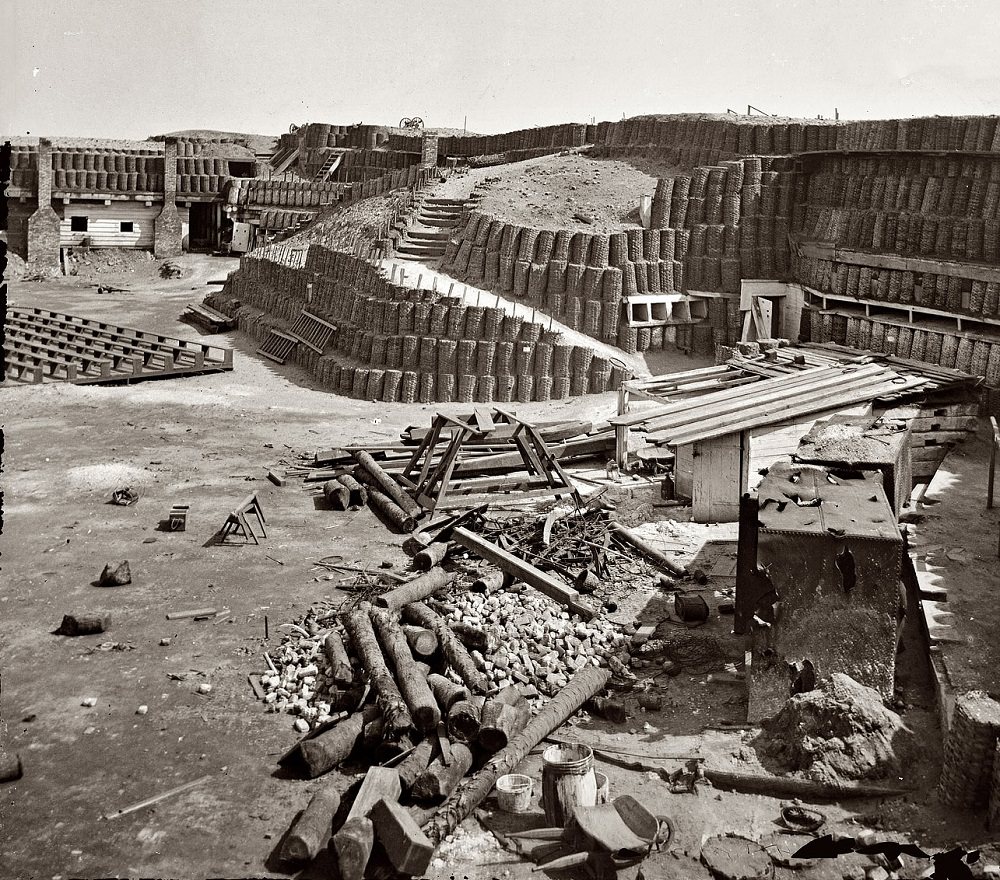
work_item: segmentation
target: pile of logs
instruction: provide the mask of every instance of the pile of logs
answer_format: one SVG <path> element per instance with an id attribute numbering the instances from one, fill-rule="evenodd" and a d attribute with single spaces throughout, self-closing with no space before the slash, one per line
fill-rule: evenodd
<path id="1" fill-rule="evenodd" d="M 341 795 L 334 782 L 325 778 L 286 835 L 280 855 L 287 861 L 304 862 L 314 859 L 329 843 L 343 880 L 361 880 L 374 856 L 386 871 L 417 877 L 426 873 L 437 845 L 486 799 L 500 776 L 512 771 L 535 746 L 608 685 L 609 671 L 591 667 L 580 672 L 531 719 L 522 695 L 512 686 L 493 693 L 476 695 L 443 676 L 428 676 L 420 685 L 412 677 L 395 675 L 401 686 L 394 691 L 381 666 L 386 666 L 385 658 L 366 657 L 376 668 L 371 677 L 378 701 L 319 735 L 301 741 L 294 751 L 312 774 L 330 769 L 366 742 L 367 728 L 378 725 L 382 737 L 407 746 L 395 759 L 367 770 L 346 813 L 341 808 Z M 394 613 L 367 607 L 350 611 L 352 637 L 371 647 L 387 622 L 392 633 Z M 433 693 L 433 709 L 422 691 L 425 684 Z M 433 718 L 447 714 L 448 724 L 435 725 Z M 390 651 L 394 661 L 406 659 Z M 461 716 L 462 726 L 451 723 Z"/>
<path id="2" fill-rule="evenodd" d="M 397 687 L 403 697 L 424 697 L 417 711 L 437 723 L 433 704 L 418 683 L 398 681 L 400 667 L 427 679 L 436 695 L 452 693 L 442 689 L 465 687 L 473 697 L 514 684 L 525 690 L 530 697 L 557 693 L 575 672 L 588 666 L 606 668 L 627 679 L 631 631 L 599 617 L 575 615 L 521 583 L 506 584 L 501 570 L 483 570 L 468 586 L 457 584 L 455 574 L 433 566 L 429 571 L 374 598 L 366 613 L 376 640 L 369 639 L 361 604 L 349 612 L 319 618 L 311 611 L 276 653 L 266 658 L 271 668 L 259 676 L 268 710 L 296 715 L 295 728 L 304 733 L 339 719 L 359 702 L 365 679 L 378 689 L 371 676 L 374 669 L 384 676 L 390 666 L 397 674 Z M 445 545 L 438 541 L 418 553 L 438 562 L 444 554 L 426 552 Z M 385 668 L 378 663 L 380 650 L 387 662 Z"/>
<path id="3" fill-rule="evenodd" d="M 505 663 L 510 651 L 499 647 L 501 633 L 486 626 L 489 596 L 478 592 L 479 615 L 468 619 L 431 597 L 450 585 L 454 575 L 435 568 L 370 600 L 356 601 L 340 611 L 325 630 L 311 626 L 312 634 L 288 639 L 278 656 L 282 670 L 260 676 L 270 705 L 297 712 L 304 736 L 279 762 L 309 778 L 320 778 L 353 757 L 390 766 L 370 767 L 341 826 L 331 840 L 343 878 L 362 878 L 377 839 L 394 871 L 415 875 L 423 874 L 445 829 L 460 821 L 488 795 L 501 768 L 517 764 L 534 745 L 604 688 L 611 674 L 594 655 L 574 664 L 577 674 L 562 680 L 555 699 L 534 709 L 528 700 L 539 692 Z M 282 853 L 288 860 L 310 860 L 325 846 L 341 802 L 334 783 L 324 781 L 286 838 Z M 617 645 L 623 636 L 578 621 L 576 633 L 590 640 L 590 648 Z M 557 644 L 553 637 L 546 646 L 554 657 L 568 656 L 583 645 Z M 547 610 L 549 619 L 569 627 L 569 617 Z M 401 799 L 412 803 L 411 810 L 400 806 Z"/>

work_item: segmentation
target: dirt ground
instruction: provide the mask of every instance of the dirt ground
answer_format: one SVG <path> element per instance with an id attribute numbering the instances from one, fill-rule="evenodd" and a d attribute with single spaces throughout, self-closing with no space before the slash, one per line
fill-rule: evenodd
<path id="1" fill-rule="evenodd" d="M 506 165 L 474 170 L 453 179 L 459 187 L 465 179 L 493 182 L 481 201 L 481 210 L 501 220 L 542 229 L 594 232 L 610 232 L 639 227 L 638 207 L 640 196 L 653 196 L 657 179 L 623 161 L 596 159 L 577 154 L 547 156 Z M 591 218 L 592 223 L 580 222 L 576 213 Z"/>
<path id="2" fill-rule="evenodd" d="M 338 552 L 346 563 L 407 565 L 400 540 L 366 511 L 348 515 L 319 510 L 295 480 L 280 488 L 266 480 L 266 470 L 345 440 L 390 440 L 409 424 L 426 425 L 435 409 L 457 412 L 460 406 L 384 406 L 339 397 L 322 390 L 295 365 L 281 366 L 256 358 L 244 337 L 231 334 L 204 339 L 236 348 L 233 372 L 115 387 L 48 385 L 0 389 L 0 416 L 5 432 L 0 649 L 3 738 L 24 759 L 25 777 L 0 789 L 0 875 L 7 877 L 279 877 L 291 874 L 274 856 L 283 834 L 321 782 L 286 778 L 275 762 L 298 738 L 287 715 L 267 714 L 252 693 L 246 675 L 263 670 L 262 653 L 280 644 L 280 625 L 298 619 L 313 602 L 334 596 L 327 584 L 314 582 L 312 560 Z M 743 688 L 691 669 L 672 679 L 652 666 L 636 671 L 666 696 L 662 711 L 644 712 L 629 698 L 633 715 L 622 727 L 589 718 L 559 732 L 622 753 L 619 763 L 599 762 L 614 794 L 631 793 L 678 828 L 671 849 L 646 861 L 645 877 L 708 877 L 696 858 L 706 836 L 730 831 L 756 837 L 775 831 L 779 800 L 704 789 L 699 794 L 671 795 L 657 773 L 619 766 L 634 761 L 673 770 L 678 756 L 703 755 L 715 766 L 746 771 L 756 768 L 750 732 L 710 728 L 742 718 Z M 869 802 L 822 806 L 833 826 L 856 834 L 861 826 L 917 832 L 928 847 L 987 841 L 978 820 L 941 811 L 927 794 L 939 756 L 934 704 L 915 629 L 910 629 L 900 682 L 908 707 L 903 718 L 927 746 L 909 756 L 904 780 L 916 793 L 885 808 Z M 85 277 L 11 285 L 11 305 L 33 304 L 192 339 L 199 333 L 176 319 L 185 303 L 203 298 L 209 280 L 223 278 L 236 261 L 190 255 L 180 260 L 190 274 L 175 281 L 128 276 L 129 294 L 100 295 Z M 430 877 L 527 878 L 532 865 L 501 848 L 479 822 L 472 820 L 440 849 Z M 955 487 L 933 486 L 933 522 L 951 530 L 932 540 L 970 547 L 971 510 L 980 502 L 985 444 L 972 444 L 946 462 Z M 230 509 L 252 490 L 260 495 L 269 533 L 259 546 L 211 546 L 211 540 Z M 526 416 L 606 418 L 614 412 L 614 394 L 517 407 Z M 971 578 L 958 599 L 977 623 L 967 631 L 981 639 L 996 625 L 991 593 Z M 72 639 L 51 634 L 66 613 L 109 611 L 113 624 L 106 634 Z M 104 590 L 93 585 L 106 561 L 129 559 L 134 583 Z M 196 787 L 126 816 L 101 818 L 120 809 L 204 776 Z M 838 860 L 795 872 L 779 867 L 777 877 L 842 877 L 849 864 Z M 162 532 L 157 525 L 177 502 L 190 504 L 187 532 Z M 227 616 L 208 621 L 166 620 L 167 612 L 206 606 L 229 610 Z M 126 483 L 139 489 L 140 501 L 129 508 L 107 504 L 112 491 Z M 732 546 L 691 546 L 706 565 L 724 562 Z M 714 616 L 710 631 L 739 655 L 726 618 Z M 733 580 L 720 572 L 704 593 L 713 606 Z M 489 800 L 485 827 L 511 828 Z M 662 596 L 649 596 L 647 620 L 662 617 Z M 983 536 L 995 535 L 996 512 L 982 519 Z M 525 766 L 538 779 L 537 754 Z"/>

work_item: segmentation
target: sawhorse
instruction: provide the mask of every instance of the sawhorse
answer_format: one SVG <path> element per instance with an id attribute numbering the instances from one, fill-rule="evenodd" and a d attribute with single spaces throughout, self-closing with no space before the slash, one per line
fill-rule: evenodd
<path id="1" fill-rule="evenodd" d="M 220 542 L 224 543 L 229 535 L 233 534 L 244 537 L 244 543 L 260 544 L 248 516 L 256 517 L 260 532 L 260 537 L 266 537 L 265 525 L 266 521 L 256 493 L 252 493 L 243 500 L 229 515 L 223 527 Z"/>

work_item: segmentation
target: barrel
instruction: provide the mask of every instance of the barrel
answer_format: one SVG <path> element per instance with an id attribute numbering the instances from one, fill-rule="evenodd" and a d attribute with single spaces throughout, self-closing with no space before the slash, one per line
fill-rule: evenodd
<path id="1" fill-rule="evenodd" d="M 593 751 L 590 747 L 582 744 L 561 744 L 548 747 L 543 753 L 542 788 L 542 802 L 547 824 L 552 827 L 564 827 L 572 816 L 576 806 L 593 806 L 597 804 L 598 787 L 594 770 Z"/>
<path id="2" fill-rule="evenodd" d="M 708 605 L 701 595 L 676 593 L 674 598 L 675 612 L 680 619 L 686 622 L 702 622 L 708 619 L 709 613 Z"/>

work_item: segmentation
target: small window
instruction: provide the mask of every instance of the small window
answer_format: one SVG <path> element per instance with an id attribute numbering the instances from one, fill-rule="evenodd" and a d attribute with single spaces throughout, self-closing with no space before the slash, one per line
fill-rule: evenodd
<path id="1" fill-rule="evenodd" d="M 72 232 L 84 232 L 88 231 L 88 218 L 85 216 L 70 216 L 70 228 Z"/>
<path id="2" fill-rule="evenodd" d="M 134 231 L 134 225 L 133 221 L 120 221 L 120 232 L 125 233 L 130 233 Z"/>

